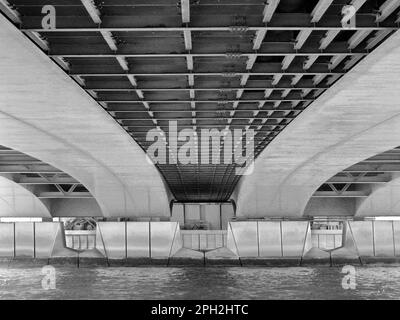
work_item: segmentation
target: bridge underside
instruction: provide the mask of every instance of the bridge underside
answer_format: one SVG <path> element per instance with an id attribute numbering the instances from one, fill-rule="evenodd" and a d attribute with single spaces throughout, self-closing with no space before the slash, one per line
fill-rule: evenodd
<path id="1" fill-rule="evenodd" d="M 396 32 L 320 97 L 297 118 L 266 148 L 256 161 L 256 167 L 252 175 L 243 178 L 234 196 L 238 207 L 238 215 L 250 217 L 277 216 L 300 217 L 304 215 L 351 215 L 367 215 L 378 216 L 396 212 L 386 206 L 397 203 L 395 191 L 395 175 L 397 170 L 399 138 L 399 115 L 398 102 L 400 89 L 399 74 L 400 70 L 399 55 L 400 34 Z M 359 183 L 356 188 L 354 183 L 345 193 L 339 191 L 358 176 L 366 182 L 376 186 L 372 188 Z M 378 201 L 373 199 L 384 193 L 391 197 L 383 206 L 374 206 Z M 381 189 L 374 181 L 379 182 L 388 184 Z M 326 183 L 330 181 L 339 182 L 338 189 L 331 183 Z M 341 180 L 344 185 L 340 186 Z"/>
<path id="2" fill-rule="evenodd" d="M 65 173 L 84 186 L 96 200 L 104 217 L 146 216 L 169 217 L 169 192 L 156 168 L 146 160 L 146 155 L 131 137 L 115 123 L 93 99 L 88 95 L 55 64 L 49 59 L 27 38 L 1 15 L 0 20 L 0 40 L 1 44 L 0 61 L 0 145 L 21 152 L 43 162 L 51 167 L 49 173 Z M 9 158 L 7 162 L 12 174 L 13 164 L 16 174 L 21 168 L 17 158 Z M 38 173 L 46 173 L 46 166 L 38 169 Z M 93 214 L 99 210 L 91 210 Z"/>
<path id="3" fill-rule="evenodd" d="M 185 203 L 232 202 L 237 218 L 302 218 L 320 216 L 359 217 L 397 215 L 398 200 L 399 118 L 397 102 L 400 98 L 400 64 L 399 3 L 395 1 L 347 1 L 259 0 L 206 2 L 177 1 L 101 1 L 75 0 L 45 2 L 54 9 L 55 25 L 49 28 L 43 24 L 43 3 L 29 0 L 1 0 L 0 5 L 1 74 L 0 83 L 0 132 L 1 156 L 9 154 L 3 161 L 4 199 L 11 196 L 9 190 L 35 204 L 35 216 L 51 217 L 70 216 L 87 216 L 113 218 L 172 218 L 171 201 Z M 153 142 L 145 138 L 152 129 L 169 136 L 170 121 L 177 121 L 177 130 L 194 129 L 194 136 L 178 142 L 178 149 L 190 141 L 197 141 L 203 129 L 255 130 L 254 149 L 245 155 L 247 160 L 256 158 L 254 172 L 246 177 L 236 174 L 237 164 L 211 163 L 211 156 L 203 163 L 199 148 L 196 152 L 198 163 L 149 163 L 145 153 Z M 351 4 L 355 10 L 356 25 L 349 29 L 342 26 L 342 8 Z M 13 210 L 17 216 L 26 216 L 27 209 Z M 2 216 L 14 215 L 9 207 Z M 174 147 L 165 142 L 167 154 Z M 221 147 L 218 151 L 222 160 L 224 151 Z"/>

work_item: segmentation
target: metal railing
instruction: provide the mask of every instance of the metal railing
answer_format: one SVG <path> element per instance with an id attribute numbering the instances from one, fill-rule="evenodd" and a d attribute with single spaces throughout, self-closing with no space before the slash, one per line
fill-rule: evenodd
<path id="1" fill-rule="evenodd" d="M 227 230 L 181 230 L 182 243 L 184 248 L 201 251 L 206 251 L 215 249 L 225 247 L 227 242 Z"/>
<path id="2" fill-rule="evenodd" d="M 312 245 L 323 250 L 328 250 L 337 248 L 341 246 L 342 244 L 342 238 L 343 230 L 339 229 L 330 229 L 325 230 L 311 230 Z"/>
<path id="3" fill-rule="evenodd" d="M 89 250 L 95 248 L 96 242 L 96 231 L 94 230 L 65 230 L 66 244 L 67 247 L 78 250 Z"/>

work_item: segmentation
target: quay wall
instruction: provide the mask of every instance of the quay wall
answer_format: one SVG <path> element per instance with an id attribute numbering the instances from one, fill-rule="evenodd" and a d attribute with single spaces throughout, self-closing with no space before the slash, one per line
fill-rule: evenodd
<path id="1" fill-rule="evenodd" d="M 50 263 L 62 259 L 77 259 L 79 265 L 91 264 L 94 260 L 103 265 L 125 265 L 129 261 L 133 264 L 162 264 L 166 265 L 187 264 L 205 265 L 225 264 L 242 265 L 259 264 L 263 265 L 284 264 L 300 265 L 310 263 L 320 263 L 332 265 L 346 263 L 396 262 L 400 261 L 400 221 L 350 221 L 344 222 L 341 246 L 326 251 L 316 247 L 312 240 L 312 231 L 309 221 L 237 221 L 229 222 L 225 241 L 215 249 L 210 249 L 204 246 L 196 250 L 185 247 L 178 222 L 98 222 L 95 237 L 95 246 L 89 250 L 77 250 L 67 247 L 62 222 L 24 222 L 0 223 L 0 258 L 12 260 L 28 258 L 46 260 Z"/>

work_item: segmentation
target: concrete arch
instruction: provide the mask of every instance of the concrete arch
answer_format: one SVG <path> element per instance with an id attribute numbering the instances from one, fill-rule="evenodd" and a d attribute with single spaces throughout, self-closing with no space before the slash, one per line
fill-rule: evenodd
<path id="1" fill-rule="evenodd" d="M 33 217 L 50 218 L 52 217 L 48 208 L 45 204 L 32 193 L 28 190 L 17 183 L 3 176 L 0 176 L 0 217 Z"/>
<path id="2" fill-rule="evenodd" d="M 18 217 L 41 217 L 45 218 L 56 217 L 103 217 L 101 209 L 97 202 L 94 198 L 58 198 L 52 199 L 48 198 L 42 199 L 37 196 L 38 189 L 31 185 L 20 185 L 13 174 L 0 174 L 0 196 L 2 204 L 0 207 L 0 216 L 5 216 L 10 217 L 14 216 Z"/>
<path id="3" fill-rule="evenodd" d="M 371 194 L 367 198 L 363 199 L 359 199 L 356 201 L 355 212 L 355 216 L 359 217 L 372 216 L 396 216 L 400 215 L 400 173 L 392 173 L 392 180 L 382 185 L 373 186 Z"/>
<path id="4" fill-rule="evenodd" d="M 252 217 L 276 216 L 301 217 L 310 198 L 320 185 L 340 171 L 362 160 L 400 145 L 400 116 L 398 100 L 400 102 L 400 33 L 396 32 L 386 41 L 363 60 L 304 111 L 276 138 L 268 146 L 258 158 L 252 175 L 243 177 L 234 194 L 238 204 L 238 215 Z"/>
<path id="5" fill-rule="evenodd" d="M 0 53 L 0 144 L 27 154 L 47 163 L 67 173 L 85 185 L 98 202 L 104 215 L 108 217 L 153 216 L 169 216 L 168 191 L 160 175 L 155 166 L 147 162 L 145 154 L 132 138 L 88 95 L 55 64 L 16 29 L 9 21 L 0 15 L 0 42 L 2 46 Z"/>

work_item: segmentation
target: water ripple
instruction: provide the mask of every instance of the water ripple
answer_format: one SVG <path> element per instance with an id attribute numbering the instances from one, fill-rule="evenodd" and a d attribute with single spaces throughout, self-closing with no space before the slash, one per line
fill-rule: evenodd
<path id="1" fill-rule="evenodd" d="M 356 267 L 356 290 L 344 290 L 341 284 L 344 275 L 340 268 L 320 267 L 266 268 L 241 268 L 237 267 L 229 268 L 164 268 L 160 267 L 126 268 L 56 268 L 56 290 L 44 290 L 41 283 L 43 278 L 40 268 L 0 268 L 0 299 L 155 299 L 311 299 L 400 299 L 400 267 L 381 266 Z"/>

